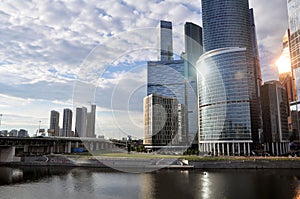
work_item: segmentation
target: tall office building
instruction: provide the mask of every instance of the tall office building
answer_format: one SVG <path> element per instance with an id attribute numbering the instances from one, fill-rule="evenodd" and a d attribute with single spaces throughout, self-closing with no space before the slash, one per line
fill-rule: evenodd
<path id="1" fill-rule="evenodd" d="M 185 67 L 184 72 L 187 85 L 186 88 L 186 106 L 188 114 L 188 120 L 187 131 L 190 136 L 194 138 L 198 131 L 198 117 L 197 86 L 197 80 L 196 63 L 199 58 L 203 53 L 202 36 L 202 28 L 195 24 L 190 22 L 186 22 L 184 27 L 185 51 L 184 57 L 185 63 Z"/>
<path id="2" fill-rule="evenodd" d="M 276 64 L 278 67 L 280 84 L 285 87 L 287 96 L 287 101 L 288 117 L 288 121 L 289 131 L 296 131 L 296 126 L 292 126 L 292 120 L 291 113 L 290 104 L 295 102 L 296 98 L 295 94 L 294 85 L 292 69 L 290 64 L 288 64 L 290 61 L 289 44 L 288 37 L 288 33 L 287 31 L 283 38 L 283 50 L 281 55 L 277 61 Z"/>
<path id="3" fill-rule="evenodd" d="M 83 108 L 76 108 L 76 115 L 75 132 L 75 136 L 78 137 L 87 137 L 87 108 L 85 107 L 81 107 Z"/>
<path id="4" fill-rule="evenodd" d="M 292 73 L 294 86 L 294 93 L 295 101 L 291 103 L 290 107 L 292 112 L 291 117 L 292 115 L 292 126 L 295 131 L 296 129 L 296 138 L 300 140 L 299 121 L 299 111 L 300 105 L 299 107 L 300 91 L 300 0 L 288 0 L 287 3 L 288 11 L 289 29 L 288 33 L 289 43 L 289 47 L 291 62 Z"/>
<path id="5" fill-rule="evenodd" d="M 52 135 L 57 136 L 59 136 L 59 112 L 57 111 L 52 110 L 50 114 L 50 132 L 52 132 Z"/>
<path id="6" fill-rule="evenodd" d="M 260 136 L 260 110 L 258 92 L 258 82 L 257 84 L 258 73 L 257 68 L 259 63 L 255 63 L 254 46 L 255 41 L 253 40 L 255 32 L 252 27 L 253 21 L 249 7 L 248 0 L 202 0 L 203 41 L 204 52 L 197 64 L 198 73 L 199 125 L 199 150 L 202 152 L 211 152 L 215 154 L 233 155 L 238 154 L 250 154 L 250 143 L 254 143 L 259 142 Z"/>
<path id="7" fill-rule="evenodd" d="M 160 57 L 159 61 L 147 61 L 147 95 L 155 94 L 166 97 L 176 98 L 181 105 L 186 108 L 187 99 L 186 95 L 186 88 L 187 86 L 185 78 L 185 68 L 184 66 L 185 62 L 183 59 L 179 60 L 173 60 L 172 45 L 172 22 L 161 21 L 159 27 L 165 27 L 164 30 L 159 32 L 160 37 L 159 43 L 162 49 L 159 49 L 159 54 L 163 55 L 165 51 L 163 49 L 169 49 L 168 53 L 169 57 L 163 56 Z M 187 125 L 188 121 L 187 110 L 188 109 L 184 108 L 180 114 L 186 114 L 181 118 L 185 120 L 180 122 L 185 122 L 185 124 L 181 124 L 185 127 L 180 130 L 184 131 L 182 137 L 182 144 L 186 143 L 188 137 L 187 133 L 188 127 Z"/>
<path id="8" fill-rule="evenodd" d="M 294 70 L 295 74 L 298 100 L 299 100 L 300 92 L 300 0 L 288 0 L 288 7 L 289 27 L 289 40 L 290 52 L 292 69 Z"/>
<path id="9" fill-rule="evenodd" d="M 251 100 L 252 101 L 251 112 L 251 122 L 256 129 L 257 129 L 257 133 L 252 133 L 252 139 L 256 142 L 261 142 L 261 140 L 263 136 L 263 124 L 262 115 L 260 89 L 262 85 L 262 77 L 259 57 L 257 40 L 256 33 L 256 29 L 254 17 L 254 12 L 252 8 L 249 10 L 250 20 L 251 37 L 252 51 L 252 57 L 254 64 L 254 76 L 255 80 L 254 83 L 256 88 Z"/>
<path id="10" fill-rule="evenodd" d="M 72 128 L 72 110 L 68 109 L 64 109 L 63 117 L 63 121 L 62 136 L 65 137 L 69 137 L 71 136 Z"/>
<path id="11" fill-rule="evenodd" d="M 268 81 L 270 82 L 265 82 L 261 89 L 261 97 L 262 95 L 261 101 L 263 117 L 264 128 L 263 133 L 264 131 L 264 142 L 266 147 L 266 151 L 267 151 L 274 155 L 279 155 L 284 154 L 288 152 L 289 141 L 288 126 L 288 117 L 287 100 L 286 89 L 281 85 L 279 81 Z"/>
<path id="12" fill-rule="evenodd" d="M 158 147 L 175 144 L 177 143 L 172 143 L 178 132 L 178 101 L 176 98 L 161 96 L 156 94 L 152 94 L 144 98 L 144 138 L 143 142 L 148 148 L 152 148 L 154 149 Z"/>
<path id="13" fill-rule="evenodd" d="M 86 134 L 87 132 L 87 137 L 96 137 L 95 131 L 96 111 L 96 105 L 91 105 L 91 109 L 90 112 L 87 113 L 87 127 Z"/>
<path id="14" fill-rule="evenodd" d="M 173 60 L 173 48 L 172 29 L 172 23 L 168 21 L 160 21 L 158 28 L 159 33 L 158 34 L 158 60 L 162 61 L 166 61 Z"/>
<path id="15" fill-rule="evenodd" d="M 192 78 L 196 80 L 197 76 L 196 69 L 196 63 L 201 55 L 203 54 L 202 29 L 201 27 L 195 24 L 190 22 L 186 22 L 184 26 L 185 40 L 185 47 L 186 59 L 188 63 L 185 71 L 186 77 Z M 196 89 L 195 92 L 197 92 Z"/>

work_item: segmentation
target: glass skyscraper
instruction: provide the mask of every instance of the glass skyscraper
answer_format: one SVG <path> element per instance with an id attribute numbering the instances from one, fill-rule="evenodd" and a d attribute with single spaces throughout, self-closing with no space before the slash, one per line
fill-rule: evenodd
<path id="1" fill-rule="evenodd" d="M 255 52 L 256 44 L 253 27 L 254 23 L 252 12 L 249 8 L 248 0 L 202 0 L 203 41 L 204 53 L 197 62 L 197 74 L 199 109 L 199 148 L 200 152 L 217 154 L 232 155 L 250 154 L 250 143 L 255 143 L 259 141 L 259 134 L 261 126 L 261 115 L 258 92 L 259 64 Z"/>
<path id="2" fill-rule="evenodd" d="M 299 118 L 299 117 L 297 113 L 299 110 L 300 88 L 300 0 L 288 0 L 287 3 L 288 10 L 289 28 L 288 35 L 289 41 L 290 55 L 291 61 L 292 75 L 294 78 L 294 92 L 295 102 L 291 103 L 291 109 L 294 114 L 293 114 L 292 115 L 293 130 L 294 129 L 298 132 L 296 133 L 299 139 Z M 293 118 L 293 115 L 297 116 Z M 298 104 L 297 106 L 295 105 Z"/>
<path id="3" fill-rule="evenodd" d="M 188 111 L 188 128 L 189 136 L 195 137 L 198 131 L 198 124 L 197 117 L 198 119 L 197 100 L 197 80 L 196 63 L 199 58 L 203 53 L 202 38 L 202 28 L 195 24 L 190 22 L 186 22 L 184 27 L 185 45 L 185 52 L 184 56 L 185 64 L 185 78 L 187 82 L 186 91 L 186 103 Z"/>

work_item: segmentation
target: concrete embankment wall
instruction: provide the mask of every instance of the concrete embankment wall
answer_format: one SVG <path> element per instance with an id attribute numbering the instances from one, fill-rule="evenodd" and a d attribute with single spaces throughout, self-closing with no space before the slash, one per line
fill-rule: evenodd
<path id="1" fill-rule="evenodd" d="M 173 165 L 164 168 L 173 169 L 300 169 L 300 159 L 268 159 L 253 159 L 249 160 L 207 160 L 189 161 L 189 165 L 181 168 L 180 165 Z M 88 167 L 107 168 L 109 167 L 96 159 L 90 158 L 80 158 L 82 157 L 74 158 L 69 158 L 66 156 L 36 156 L 34 157 L 23 157 L 21 162 L 11 162 L 7 163 L 3 162 L 0 165 L 5 165 L 28 166 L 32 165 L 41 166 L 61 166 Z M 122 161 L 122 159 L 117 159 L 117 161 Z"/>
<path id="2" fill-rule="evenodd" d="M 193 168 L 200 169 L 300 169 L 300 161 L 291 159 L 292 160 L 231 160 L 233 161 L 225 160 L 220 160 L 212 161 L 214 160 L 206 161 L 192 161 L 189 163 L 195 167 Z"/>

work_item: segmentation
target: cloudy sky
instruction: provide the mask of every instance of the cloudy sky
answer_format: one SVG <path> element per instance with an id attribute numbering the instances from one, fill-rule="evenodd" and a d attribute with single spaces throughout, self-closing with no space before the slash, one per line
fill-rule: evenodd
<path id="1" fill-rule="evenodd" d="M 142 131 L 142 114 L 139 110 L 142 106 L 142 97 L 145 93 L 146 72 L 144 60 L 156 60 L 156 54 L 152 39 L 156 40 L 154 29 L 160 20 L 168 20 L 173 22 L 174 36 L 179 41 L 173 44 L 177 54 L 184 50 L 182 44 L 183 24 L 188 21 L 201 25 L 201 0 L 195 0 L 94 0 L 15 0 L 0 0 L 0 114 L 3 114 L 0 129 L 15 129 L 26 128 L 32 135 L 36 130 L 41 120 L 41 128 L 49 128 L 49 120 L 50 110 L 57 110 L 62 113 L 64 107 L 72 108 L 93 103 L 97 103 L 97 133 L 108 136 L 121 137 L 127 133 L 138 137 Z M 287 13 L 285 0 L 250 0 L 250 6 L 254 8 L 262 71 L 264 81 L 277 79 L 277 70 L 274 64 L 282 49 L 282 38 L 287 28 Z M 143 49 L 137 45 L 136 41 L 143 44 Z"/>

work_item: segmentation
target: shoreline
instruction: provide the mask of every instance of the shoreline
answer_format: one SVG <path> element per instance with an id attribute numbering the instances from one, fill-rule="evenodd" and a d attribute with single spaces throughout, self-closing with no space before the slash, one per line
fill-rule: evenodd
<path id="1" fill-rule="evenodd" d="M 108 168 L 116 170 L 129 168 L 130 169 L 139 169 L 143 168 L 148 169 L 181 169 L 185 170 L 194 169 L 300 169 L 300 158 L 291 158 L 271 157 L 269 158 L 265 157 L 245 158 L 241 157 L 231 158 L 221 157 L 223 158 L 195 159 L 191 158 L 188 165 L 175 164 L 172 162 L 179 161 L 174 159 L 148 158 L 133 158 L 111 157 L 84 157 L 76 156 L 78 157 L 61 155 L 57 156 L 45 156 L 23 157 L 21 161 L 17 162 L 0 162 L 0 166 L 11 166 L 9 167 L 28 166 L 70 167 L 97 168 Z M 184 157 L 178 157 L 178 159 L 182 158 Z"/>

